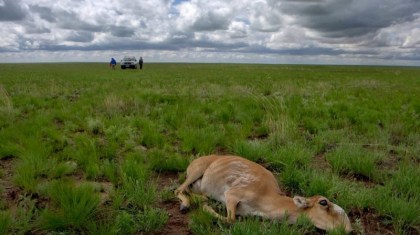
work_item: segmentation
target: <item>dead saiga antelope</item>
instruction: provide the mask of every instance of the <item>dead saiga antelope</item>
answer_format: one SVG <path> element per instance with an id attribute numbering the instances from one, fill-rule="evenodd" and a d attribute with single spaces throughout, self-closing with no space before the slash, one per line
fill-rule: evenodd
<path id="1" fill-rule="evenodd" d="M 331 202 L 327 198 L 320 196 L 314 196 L 310 198 L 306 198 L 297 196 L 293 198 L 287 197 L 281 192 L 277 182 L 273 174 L 261 166 L 249 160 L 236 156 L 223 156 L 211 155 L 198 158 L 192 162 L 187 169 L 187 177 L 185 181 L 175 192 L 177 196 L 181 201 L 181 211 L 186 211 L 190 203 L 189 198 L 183 193 L 196 194 L 200 194 L 205 198 L 209 197 L 226 204 L 227 216 L 226 218 L 220 215 L 207 205 L 204 208 L 219 218 L 228 220 L 232 222 L 235 221 L 235 215 L 255 215 L 270 219 L 281 219 L 287 213 L 287 221 L 291 223 L 295 222 L 301 213 L 305 214 L 312 222 L 317 227 L 324 230 L 329 230 L 341 226 L 345 227 L 346 232 L 352 231 L 351 223 L 344 210 L 340 207 Z"/>

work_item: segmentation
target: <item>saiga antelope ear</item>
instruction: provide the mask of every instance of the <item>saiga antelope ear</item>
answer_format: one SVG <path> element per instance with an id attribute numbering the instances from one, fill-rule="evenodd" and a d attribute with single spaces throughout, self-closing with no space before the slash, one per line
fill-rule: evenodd
<path id="1" fill-rule="evenodd" d="M 297 207 L 301 209 L 304 209 L 308 207 L 308 202 L 307 204 L 306 198 L 298 196 L 295 196 L 293 199 L 294 202 Z"/>

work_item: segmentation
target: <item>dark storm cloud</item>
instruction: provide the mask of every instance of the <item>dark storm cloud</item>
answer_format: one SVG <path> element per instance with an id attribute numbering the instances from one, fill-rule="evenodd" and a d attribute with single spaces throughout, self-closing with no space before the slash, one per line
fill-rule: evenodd
<path id="1" fill-rule="evenodd" d="M 131 28 L 120 26 L 112 26 L 114 27 L 110 27 L 109 30 L 113 36 L 120 37 L 130 37 L 134 35 L 134 30 Z"/>
<path id="2" fill-rule="evenodd" d="M 141 22 L 140 20 L 140 25 L 143 29 L 147 29 L 148 28 L 146 23 L 144 23 L 146 22 L 142 20 Z"/>
<path id="3" fill-rule="evenodd" d="M 57 20 L 57 19 L 51 8 L 38 6 L 36 5 L 32 5 L 30 6 L 29 6 L 31 11 L 39 14 L 40 17 L 45 20 L 51 23 L 56 22 Z"/>
<path id="4" fill-rule="evenodd" d="M 211 51 L 232 51 L 244 48 L 249 47 L 249 43 L 239 42 L 219 42 L 211 40 L 208 36 L 204 36 L 197 38 L 193 32 L 177 32 L 171 37 L 161 43 L 168 45 L 172 45 L 171 46 L 174 50 L 178 50 L 192 48 L 204 48 Z"/>
<path id="5" fill-rule="evenodd" d="M 330 55 L 334 56 L 346 54 L 350 54 L 344 50 L 318 47 L 303 48 L 289 49 L 272 49 L 262 46 L 253 46 L 243 50 L 242 52 L 254 53 L 273 54 L 285 55 L 304 56 L 325 55 Z M 365 54 L 369 54 L 371 53 L 365 52 Z"/>
<path id="6" fill-rule="evenodd" d="M 230 42 L 215 42 L 206 37 L 204 37 L 198 40 L 194 38 L 194 34 L 190 33 L 180 33 L 161 43 L 137 42 L 128 40 L 121 44 L 109 43 L 84 46 L 51 45 L 44 44 L 38 49 L 42 50 L 55 51 L 77 50 L 84 51 L 107 50 L 163 50 L 178 51 L 183 49 L 200 48 L 204 51 L 209 52 L 236 52 L 260 54 L 274 54 L 281 55 L 304 56 L 313 56 L 326 55 L 330 56 L 347 55 L 377 55 L 377 53 L 373 51 L 362 51 L 352 52 L 341 49 L 336 49 L 321 47 L 298 48 L 294 49 L 271 49 L 264 46 L 257 46 L 242 42 L 228 43 Z"/>
<path id="7" fill-rule="evenodd" d="M 70 11 L 65 11 L 61 10 L 54 13 L 52 13 L 56 15 L 49 20 L 53 20 L 56 24 L 57 28 L 72 30 L 80 30 L 94 32 L 100 32 L 104 30 L 104 26 L 100 25 L 97 25 L 86 22 L 83 21 L 79 19 L 78 13 Z M 44 9 L 42 10 L 46 13 L 50 10 Z"/>
<path id="8" fill-rule="evenodd" d="M 247 35 L 247 31 L 245 29 L 243 30 L 235 30 L 234 32 L 230 33 L 229 37 L 233 39 L 240 39 L 245 38 L 249 35 Z"/>
<path id="9" fill-rule="evenodd" d="M 199 48 L 204 48 L 208 51 L 217 51 L 230 52 L 244 48 L 249 47 L 249 44 L 244 42 L 224 43 L 216 42 L 208 40 L 201 40 L 199 41 L 192 41 L 187 44 L 183 45 L 183 48 L 189 48 L 191 44 L 193 48 L 194 47 Z"/>
<path id="10" fill-rule="evenodd" d="M 83 30 L 93 32 L 99 32 L 103 31 L 103 26 L 101 26 L 95 25 L 78 20 L 74 20 L 70 22 L 66 21 L 67 22 L 61 22 L 58 24 L 59 28 L 71 30 Z"/>
<path id="11" fill-rule="evenodd" d="M 0 6 L 0 21 L 19 21 L 24 19 L 26 14 L 24 10 L 21 6 L 21 4 L 20 0 L 3 0 L 4 4 L 3 6 Z"/>
<path id="12" fill-rule="evenodd" d="M 296 17 L 298 23 L 303 26 L 319 32 L 326 37 L 354 37 L 363 35 L 374 32 L 382 28 L 388 27 L 394 24 L 413 20 L 419 17 L 415 14 L 420 13 L 420 1 L 406 0 L 394 1 L 396 0 L 371 0 L 367 1 L 357 0 L 344 0 L 304 1 L 285 1 L 279 5 L 277 1 L 271 0 L 270 4 L 276 7 L 285 14 L 292 15 Z"/>
<path id="13" fill-rule="evenodd" d="M 65 39 L 67 40 L 77 42 L 89 42 L 93 40 L 94 36 L 91 32 L 108 32 L 117 37 L 130 37 L 134 35 L 134 29 L 128 27 L 122 26 L 117 26 L 111 25 L 111 26 L 91 24 L 92 23 L 85 22 L 80 19 L 78 13 L 70 11 L 63 11 L 63 10 L 55 12 L 51 9 L 47 7 L 42 7 L 33 5 L 29 8 L 34 12 L 39 14 L 41 18 L 51 23 L 57 23 L 58 28 L 70 30 L 74 30 L 77 31 L 70 36 Z M 142 21 L 142 28 L 146 24 Z M 115 11 L 119 14 L 122 15 L 122 12 Z"/>
<path id="14" fill-rule="evenodd" d="M 198 18 L 196 20 L 192 26 L 191 27 L 192 30 L 197 31 L 212 31 L 216 30 L 227 29 L 230 23 L 230 19 L 227 17 L 216 14 L 212 12 L 206 12 Z"/>
<path id="15" fill-rule="evenodd" d="M 25 32 L 28 34 L 40 34 L 51 33 L 51 30 L 48 28 L 34 25 L 30 24 L 29 24 L 25 26 Z"/>
<path id="16" fill-rule="evenodd" d="M 412 60 L 415 61 L 413 60 L 417 61 L 420 60 L 420 52 L 416 52 L 418 53 L 413 53 L 409 55 L 403 56 L 397 55 L 390 59 L 408 60 Z"/>
<path id="17" fill-rule="evenodd" d="M 111 26 L 95 24 L 90 23 L 82 21 L 79 17 L 78 13 L 70 11 L 62 11 L 53 12 L 50 8 L 44 7 L 35 6 L 31 6 L 31 9 L 35 12 L 39 14 L 41 18 L 46 20 L 51 23 L 56 23 L 57 27 L 63 29 L 71 30 L 75 30 L 77 32 L 65 39 L 76 42 L 88 42 L 92 41 L 94 36 L 91 32 L 108 32 L 117 37 L 130 37 L 134 35 L 134 29 L 128 27 L 122 26 L 117 26 L 111 25 Z"/>
<path id="18" fill-rule="evenodd" d="M 16 49 L 12 49 L 8 47 L 0 47 L 0 53 L 7 52 L 18 52 L 20 51 Z"/>
<path id="19" fill-rule="evenodd" d="M 323 0 L 284 0 L 287 2 L 304 2 L 319 3 L 325 1 Z"/>
<path id="20" fill-rule="evenodd" d="M 134 42 L 129 41 L 122 43 L 114 43 L 94 44 L 86 46 L 79 46 L 75 45 L 71 46 L 65 45 L 61 45 L 45 44 L 39 47 L 40 50 L 53 51 L 66 51 L 70 50 L 87 51 L 114 50 L 118 51 L 121 50 L 150 50 L 148 49 L 157 50 L 175 50 L 178 48 L 172 45 L 157 44 L 146 42 Z"/>
<path id="21" fill-rule="evenodd" d="M 164 50 L 177 51 L 182 49 L 195 48 L 204 48 L 208 51 L 225 51 L 236 50 L 248 47 L 249 46 L 247 43 L 239 42 L 231 43 L 227 42 L 225 43 L 221 42 L 217 43 L 206 38 L 199 40 L 195 40 L 191 38 L 183 38 L 182 40 L 178 38 L 172 38 L 168 40 L 161 43 L 140 42 L 128 40 L 123 43 L 112 43 L 96 44 L 84 46 L 80 46 L 74 45 L 75 46 L 43 44 L 39 48 L 40 50 L 55 51 L 77 50 L 84 51 L 107 50 Z"/>
<path id="22" fill-rule="evenodd" d="M 91 42 L 94 38 L 94 34 L 92 32 L 80 31 L 73 31 L 71 35 L 65 38 L 67 41 L 80 42 Z"/>

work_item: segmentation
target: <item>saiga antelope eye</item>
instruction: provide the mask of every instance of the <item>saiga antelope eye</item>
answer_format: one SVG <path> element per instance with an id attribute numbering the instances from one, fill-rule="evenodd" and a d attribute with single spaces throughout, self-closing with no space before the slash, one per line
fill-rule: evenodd
<path id="1" fill-rule="evenodd" d="M 318 202 L 320 203 L 319 204 L 323 206 L 327 206 L 328 204 L 326 200 L 322 200 Z"/>

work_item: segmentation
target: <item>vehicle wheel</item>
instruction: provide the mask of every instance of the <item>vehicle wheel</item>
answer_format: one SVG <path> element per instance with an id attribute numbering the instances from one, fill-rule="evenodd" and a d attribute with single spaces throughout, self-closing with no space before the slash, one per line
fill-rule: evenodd
<path id="1" fill-rule="evenodd" d="M 121 66 L 121 69 L 125 69 L 125 67 Z"/>

